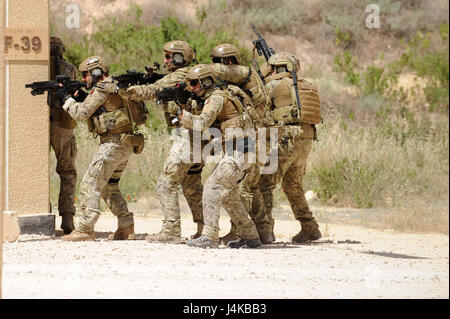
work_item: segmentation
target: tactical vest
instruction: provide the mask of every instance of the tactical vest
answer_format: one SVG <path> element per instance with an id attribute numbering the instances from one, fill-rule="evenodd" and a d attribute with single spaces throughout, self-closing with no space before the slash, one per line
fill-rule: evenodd
<path id="1" fill-rule="evenodd" d="M 119 94 L 110 93 L 105 101 L 89 119 L 87 122 L 89 132 L 93 132 L 99 135 L 112 134 L 129 133 L 133 132 L 133 127 L 128 110 Z"/>
<path id="2" fill-rule="evenodd" d="M 59 107 L 59 101 L 56 95 L 56 91 L 48 93 L 47 99 L 47 103 L 50 107 L 50 118 L 54 123 L 58 123 L 61 127 L 69 129 L 73 129 L 77 126 L 77 122 L 65 111 Z M 72 80 L 76 80 L 76 69 L 73 65 L 58 57 L 56 57 L 57 61 L 55 63 L 55 58 L 51 56 L 50 63 L 50 81 L 56 81 L 56 75 L 69 75 Z M 56 63 L 58 66 L 58 70 L 56 70 Z"/>
<path id="3" fill-rule="evenodd" d="M 264 116 L 264 109 L 270 102 L 270 97 L 264 84 L 255 69 L 251 67 L 247 67 L 239 65 L 230 66 L 224 65 L 220 65 L 214 68 L 215 70 L 226 82 L 237 86 L 245 92 L 250 97 L 253 107 L 252 107 L 255 111 L 248 110 L 255 124 L 260 124 L 261 120 Z M 243 78 L 243 74 L 247 75 Z"/>
<path id="4" fill-rule="evenodd" d="M 249 74 L 244 82 L 240 86 L 250 97 L 256 109 L 261 111 L 264 110 L 265 106 L 270 103 L 270 97 L 264 84 L 258 74 L 253 68 L 249 68 Z"/>
<path id="5" fill-rule="evenodd" d="M 252 108 L 252 104 L 249 98 L 239 87 L 232 85 L 228 85 L 228 87 L 221 90 L 218 90 L 215 94 L 221 95 L 224 99 L 224 105 L 222 111 L 218 115 L 216 120 L 220 126 L 222 133 L 224 133 L 226 128 L 241 128 L 244 130 L 248 128 L 253 127 L 253 123 L 251 118 L 247 112 L 248 108 Z"/>
<path id="6" fill-rule="evenodd" d="M 293 81 L 290 77 L 283 77 L 278 85 L 272 91 L 271 96 L 273 103 L 273 110 L 271 111 L 271 115 L 276 123 L 293 124 L 297 123 L 314 124 L 319 124 L 322 120 L 320 108 L 320 101 L 317 88 L 310 83 L 303 79 L 298 80 L 298 92 L 300 103 L 300 114 L 299 114 Z"/>

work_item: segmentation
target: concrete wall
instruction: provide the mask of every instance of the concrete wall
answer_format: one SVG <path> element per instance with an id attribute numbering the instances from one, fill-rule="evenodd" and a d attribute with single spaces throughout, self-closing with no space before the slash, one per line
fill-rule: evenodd
<path id="1" fill-rule="evenodd" d="M 7 67 L 9 76 L 8 87 L 9 100 L 8 115 L 8 130 L 7 189 L 6 210 L 15 211 L 20 214 L 48 213 L 50 209 L 49 202 L 49 112 L 46 102 L 46 94 L 32 97 L 30 90 L 24 87 L 25 83 L 48 80 L 49 66 L 48 56 L 45 60 L 10 60 Z M 27 28 L 31 30 L 37 28 L 49 28 L 49 0 L 8 0 L 8 28 Z M 49 37 L 48 30 L 46 36 Z"/>

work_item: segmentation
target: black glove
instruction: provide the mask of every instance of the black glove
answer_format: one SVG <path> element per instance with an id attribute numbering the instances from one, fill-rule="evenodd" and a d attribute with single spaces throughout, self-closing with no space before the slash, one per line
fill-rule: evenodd
<path id="1" fill-rule="evenodd" d="M 78 89 L 78 95 L 76 96 L 74 96 L 75 101 L 79 102 L 83 102 L 86 98 L 88 95 L 85 91 L 80 89 L 79 91 Z"/>
<path id="2" fill-rule="evenodd" d="M 67 99 L 71 97 L 69 93 L 68 89 L 63 86 L 57 89 L 56 94 L 60 103 L 61 106 L 65 103 Z"/>

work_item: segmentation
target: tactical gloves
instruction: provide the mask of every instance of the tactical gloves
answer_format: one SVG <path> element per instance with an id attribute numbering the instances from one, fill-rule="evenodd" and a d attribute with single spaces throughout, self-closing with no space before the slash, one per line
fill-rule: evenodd
<path id="1" fill-rule="evenodd" d="M 61 106 L 65 103 L 67 99 L 71 97 L 69 92 L 67 88 L 63 86 L 57 89 L 56 94 Z"/>

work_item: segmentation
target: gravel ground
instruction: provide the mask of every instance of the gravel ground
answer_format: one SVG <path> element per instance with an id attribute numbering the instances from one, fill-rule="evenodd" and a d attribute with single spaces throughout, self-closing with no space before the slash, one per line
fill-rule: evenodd
<path id="1" fill-rule="evenodd" d="M 182 244 L 151 244 L 142 240 L 146 234 L 159 231 L 162 221 L 157 217 L 136 217 L 135 222 L 139 240 L 110 242 L 105 238 L 116 229 L 116 219 L 106 212 L 101 216 L 96 228 L 98 238 L 95 242 L 75 243 L 62 242 L 57 236 L 22 235 L 17 242 L 4 244 L 3 267 L 3 298 L 253 298 L 449 298 L 449 236 L 439 234 L 414 234 L 385 231 L 346 225 L 319 223 L 324 237 L 317 243 L 294 245 L 289 243 L 291 237 L 298 232 L 298 223 L 292 219 L 277 219 L 275 230 L 277 243 L 257 249 L 230 249 L 223 246 L 218 249 L 206 249 L 192 248 Z M 195 232 L 195 227 L 189 215 L 182 215 L 183 236 L 187 237 Z M 228 218 L 224 216 L 221 220 L 221 236 L 229 230 Z"/>

